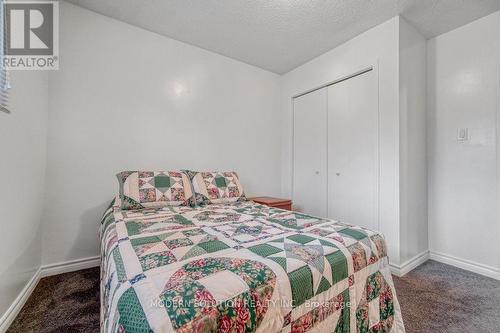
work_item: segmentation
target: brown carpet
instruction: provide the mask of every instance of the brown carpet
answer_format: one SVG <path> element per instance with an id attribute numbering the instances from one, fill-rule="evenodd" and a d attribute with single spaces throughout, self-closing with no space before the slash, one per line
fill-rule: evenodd
<path id="1" fill-rule="evenodd" d="M 79 271 L 62 274 L 41 279 L 32 294 L 7 332 L 9 333 L 32 332 L 99 332 L 100 311 L 99 290 L 100 271 L 98 267 Z"/>
<path id="2" fill-rule="evenodd" d="M 432 261 L 428 261 L 402 278 L 394 278 L 398 295 L 401 305 L 407 333 L 491 333 L 500 332 L 500 282 L 453 267 Z M 14 322 L 7 332 L 99 332 L 99 267 L 42 279 Z"/>

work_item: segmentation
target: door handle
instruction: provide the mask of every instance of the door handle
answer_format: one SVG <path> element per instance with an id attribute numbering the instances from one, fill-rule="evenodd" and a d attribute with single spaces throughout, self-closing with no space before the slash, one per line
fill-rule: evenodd
<path id="1" fill-rule="evenodd" d="M 342 174 L 340 172 L 336 172 L 336 176 L 340 176 Z"/>
<path id="2" fill-rule="evenodd" d="M 319 171 L 315 171 L 315 174 L 318 175 L 321 173 Z"/>

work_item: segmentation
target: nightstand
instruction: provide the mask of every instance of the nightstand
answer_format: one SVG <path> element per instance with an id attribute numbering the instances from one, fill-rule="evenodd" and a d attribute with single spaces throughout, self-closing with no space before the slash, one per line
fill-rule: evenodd
<path id="1" fill-rule="evenodd" d="M 249 200 L 251 200 L 257 203 L 269 206 L 270 207 L 282 209 L 287 210 L 292 210 L 292 201 L 289 199 L 283 199 L 271 197 L 263 196 L 261 197 L 257 197 L 249 198 Z"/>

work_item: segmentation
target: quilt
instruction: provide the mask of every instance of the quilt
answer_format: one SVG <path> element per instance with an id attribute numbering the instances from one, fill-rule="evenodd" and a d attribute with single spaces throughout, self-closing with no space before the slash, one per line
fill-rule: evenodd
<path id="1" fill-rule="evenodd" d="M 272 208 L 249 201 L 226 204 L 217 204 L 194 208 L 186 206 L 121 210 L 117 197 L 106 211 L 101 222 L 101 332 L 326 332 L 345 333 L 404 332 L 400 309 L 389 268 L 385 241 L 381 234 L 366 229 L 300 213 Z"/>

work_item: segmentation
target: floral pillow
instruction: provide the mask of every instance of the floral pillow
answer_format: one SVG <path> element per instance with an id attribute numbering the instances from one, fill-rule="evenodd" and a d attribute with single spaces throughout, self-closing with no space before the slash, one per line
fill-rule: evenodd
<path id="1" fill-rule="evenodd" d="M 212 204 L 231 203 L 241 201 L 245 201 L 246 199 L 242 185 L 236 172 L 221 172 L 217 171 L 213 172 L 197 172 L 189 171 L 192 181 L 196 204 Z"/>
<path id="2" fill-rule="evenodd" d="M 176 206 L 189 205 L 193 196 L 190 180 L 186 174 L 180 171 L 125 171 L 117 174 L 119 185 L 119 193 L 121 201 L 121 209 L 159 208 L 167 206 Z"/>

